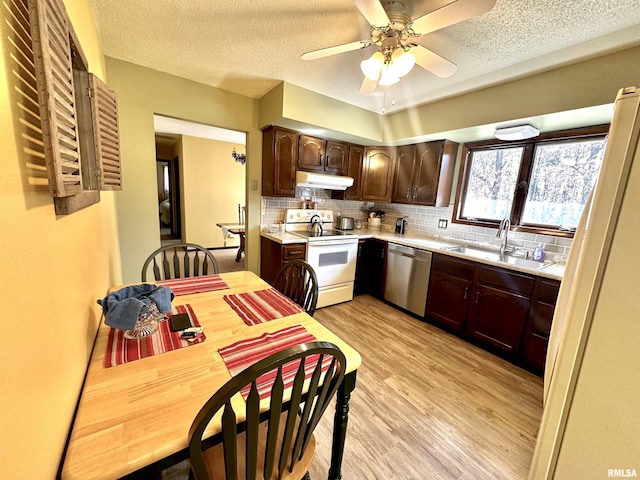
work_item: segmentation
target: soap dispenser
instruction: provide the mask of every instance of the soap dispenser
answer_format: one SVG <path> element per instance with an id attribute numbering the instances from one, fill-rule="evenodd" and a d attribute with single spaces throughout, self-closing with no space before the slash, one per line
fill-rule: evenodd
<path id="1" fill-rule="evenodd" d="M 542 243 L 539 243 L 535 250 L 533 254 L 533 260 L 536 261 L 543 262 L 545 256 L 544 247 Z"/>

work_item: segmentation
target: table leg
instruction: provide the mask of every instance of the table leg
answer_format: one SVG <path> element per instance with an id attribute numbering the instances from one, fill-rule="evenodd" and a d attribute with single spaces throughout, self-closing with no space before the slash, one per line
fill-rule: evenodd
<path id="1" fill-rule="evenodd" d="M 245 234 L 240 234 L 240 243 L 236 257 L 236 262 L 240 262 L 241 256 L 245 249 Z"/>
<path id="2" fill-rule="evenodd" d="M 351 392 L 355 389 L 357 370 L 346 375 L 342 384 L 337 392 L 336 405 L 336 409 L 334 419 L 334 425 L 332 451 L 331 462 L 329 473 L 329 480 L 342 480 L 341 468 L 346 438 L 349 408 L 349 404 Z"/>

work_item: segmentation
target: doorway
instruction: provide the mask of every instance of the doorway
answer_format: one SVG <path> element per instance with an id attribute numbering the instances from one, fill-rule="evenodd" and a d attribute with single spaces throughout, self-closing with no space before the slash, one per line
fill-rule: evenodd
<path id="1" fill-rule="evenodd" d="M 246 172 L 245 157 L 246 133 L 229 130 L 162 116 L 154 115 L 154 123 L 156 139 L 156 157 L 157 161 L 159 206 L 164 202 L 164 210 L 170 210 L 160 221 L 162 242 L 179 241 L 198 244 L 209 249 L 230 249 L 239 252 L 240 236 L 223 227 L 238 223 L 240 207 L 244 211 L 246 199 Z"/>
<path id="2" fill-rule="evenodd" d="M 158 197 L 158 209 L 161 245 L 182 241 L 180 198 L 180 166 L 177 144 L 179 140 L 179 136 L 163 134 L 156 134 L 156 173 Z"/>

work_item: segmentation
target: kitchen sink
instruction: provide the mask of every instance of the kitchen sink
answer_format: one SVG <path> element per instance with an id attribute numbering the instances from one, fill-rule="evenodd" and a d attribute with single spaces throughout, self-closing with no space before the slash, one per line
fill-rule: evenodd
<path id="1" fill-rule="evenodd" d="M 444 248 L 443 250 L 459 253 L 475 258 L 484 259 L 489 261 L 502 263 L 534 269 L 541 269 L 555 264 L 555 262 L 550 260 L 545 260 L 542 262 L 535 261 L 510 254 L 501 254 L 495 250 L 485 249 L 479 247 L 464 245 L 461 246 L 449 247 Z"/>

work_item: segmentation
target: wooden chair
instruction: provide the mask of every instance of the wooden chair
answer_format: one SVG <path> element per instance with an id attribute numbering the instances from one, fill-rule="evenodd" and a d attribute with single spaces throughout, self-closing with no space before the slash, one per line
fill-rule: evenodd
<path id="1" fill-rule="evenodd" d="M 345 356 L 334 344 L 327 342 L 312 342 L 289 348 L 273 354 L 249 367 L 230 380 L 207 401 L 195 418 L 189 433 L 189 449 L 192 474 L 196 480 L 229 480 L 233 479 L 298 480 L 308 477 L 308 468 L 314 458 L 315 442 L 313 431 L 343 380 L 346 366 Z M 220 421 L 222 443 L 203 451 L 203 435 L 209 423 L 214 417 Z M 268 397 L 261 401 L 259 390 L 262 375 L 273 380 Z M 246 402 L 242 402 L 238 393 L 247 387 L 249 391 Z M 285 386 L 283 373 L 294 380 L 289 389 Z M 322 364 L 328 365 L 326 372 L 322 372 Z M 236 423 L 239 416 L 243 421 Z M 308 377 L 305 382 L 305 368 Z"/>
<path id="2" fill-rule="evenodd" d="M 304 308 L 309 315 L 313 316 L 317 304 L 319 287 L 317 277 L 314 270 L 309 264 L 301 260 L 295 259 L 287 261 L 277 274 L 273 285 L 276 289 Z"/>
<path id="3" fill-rule="evenodd" d="M 163 246 L 151 253 L 144 263 L 142 270 L 141 277 L 143 282 L 147 281 L 147 276 L 151 267 L 154 279 L 159 280 L 214 274 L 218 273 L 218 265 L 216 259 L 210 251 L 199 245 L 191 243 L 177 243 Z"/>
<path id="4" fill-rule="evenodd" d="M 238 204 L 238 224 L 243 225 L 245 224 L 245 207 L 240 204 Z"/>

